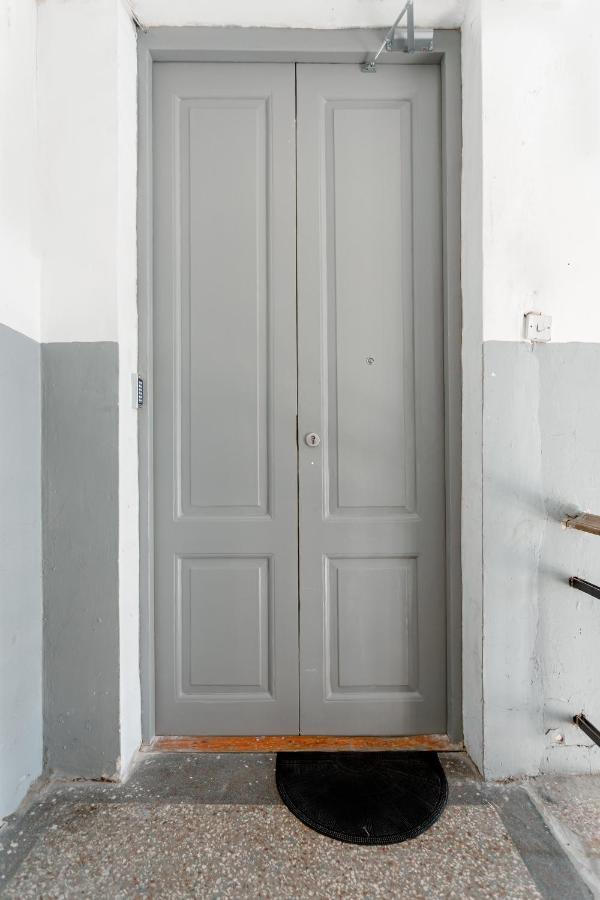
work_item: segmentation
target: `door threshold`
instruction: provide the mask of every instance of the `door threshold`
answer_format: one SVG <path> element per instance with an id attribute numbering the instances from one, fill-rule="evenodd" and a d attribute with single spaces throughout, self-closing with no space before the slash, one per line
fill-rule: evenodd
<path id="1" fill-rule="evenodd" d="M 149 743 L 141 748 L 146 751 L 181 752 L 251 752 L 270 753 L 290 751 L 347 751 L 422 750 L 443 752 L 464 750 L 464 743 L 451 741 L 447 735 L 377 736 L 345 736 L 278 735 L 274 736 L 157 736 Z"/>

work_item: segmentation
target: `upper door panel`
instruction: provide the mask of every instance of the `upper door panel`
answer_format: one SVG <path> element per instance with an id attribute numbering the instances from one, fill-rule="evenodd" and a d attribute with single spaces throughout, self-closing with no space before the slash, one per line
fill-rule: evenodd
<path id="1" fill-rule="evenodd" d="M 182 350 L 181 368 L 190 376 L 182 382 L 180 482 L 182 515 L 225 516 L 267 515 L 269 507 L 268 460 L 269 440 L 268 327 L 269 155 L 269 97 L 247 98 L 242 96 L 181 99 L 177 102 L 181 167 L 174 196 L 180 201 L 182 301 L 181 306 Z M 213 384 L 217 392 L 206 388 Z"/>
<path id="2" fill-rule="evenodd" d="M 327 264 L 327 339 L 328 375 L 327 379 L 329 515 L 386 515 L 414 509 L 415 480 L 414 375 L 412 324 L 412 218 L 411 115 L 410 100 L 327 100 L 324 118 L 324 173 L 327 196 L 325 217 Z"/>

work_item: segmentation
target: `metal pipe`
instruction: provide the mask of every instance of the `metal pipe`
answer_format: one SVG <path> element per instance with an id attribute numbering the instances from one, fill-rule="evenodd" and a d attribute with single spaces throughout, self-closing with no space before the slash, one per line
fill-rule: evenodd
<path id="1" fill-rule="evenodd" d="M 600 731 L 581 713 L 573 717 L 573 723 L 579 727 L 596 745 L 600 746 Z"/>
<path id="2" fill-rule="evenodd" d="M 597 599 L 600 599 L 600 587 L 583 579 L 574 576 L 569 578 L 569 582 L 570 586 L 588 594 Z"/>
<path id="3" fill-rule="evenodd" d="M 588 513 L 582 513 L 577 515 L 568 515 L 563 521 L 565 528 L 577 530 L 600 536 L 600 516 Z"/>
<path id="4" fill-rule="evenodd" d="M 415 39 L 414 16 L 414 9 L 412 1 L 407 7 L 407 52 L 412 53 L 415 51 Z"/>

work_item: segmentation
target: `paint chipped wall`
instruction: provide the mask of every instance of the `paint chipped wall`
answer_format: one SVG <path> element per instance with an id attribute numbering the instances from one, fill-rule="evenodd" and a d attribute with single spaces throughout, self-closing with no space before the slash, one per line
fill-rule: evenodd
<path id="1" fill-rule="evenodd" d="M 568 577 L 574 574 L 595 583 L 600 583 L 600 550 L 596 536 L 565 530 L 561 523 L 565 513 L 600 507 L 600 422 L 596 413 L 600 391 L 600 344 L 569 342 L 534 346 L 524 342 L 490 341 L 484 347 L 483 467 L 484 649 L 485 773 L 492 778 L 526 774 L 599 771 L 599 751 L 571 721 L 573 714 L 583 710 L 592 721 L 600 722 L 600 668 L 597 651 L 600 625 L 597 600 L 568 586 Z"/>
<path id="2" fill-rule="evenodd" d="M 488 779 L 546 772 L 600 771 L 600 752 L 570 721 L 582 708 L 592 721 L 600 721 L 600 665 L 597 650 L 600 628 L 597 602 L 567 586 L 570 574 L 600 583 L 600 543 L 596 537 L 563 531 L 559 522 L 566 513 L 587 510 L 600 512 L 600 430 L 597 413 L 600 379 L 600 314 L 596 274 L 600 233 L 600 62 L 581 48 L 582 28 L 592 46 L 600 36 L 600 6 L 591 0 L 536 2 L 482 0 L 481 12 L 481 110 L 478 130 L 470 120 L 471 140 L 481 144 L 481 194 L 467 199 L 466 217 L 482 217 L 481 250 L 474 263 L 481 267 L 483 353 L 481 413 L 482 433 L 482 536 L 483 769 Z M 532 308 L 553 315 L 552 344 L 533 346 L 523 341 L 523 314 Z M 465 489 L 473 503 L 480 495 L 466 480 Z M 464 275 L 466 288 L 475 270 L 472 259 Z M 476 469 L 479 461 L 474 450 L 469 463 Z M 474 387 L 465 381 L 465 396 Z"/>

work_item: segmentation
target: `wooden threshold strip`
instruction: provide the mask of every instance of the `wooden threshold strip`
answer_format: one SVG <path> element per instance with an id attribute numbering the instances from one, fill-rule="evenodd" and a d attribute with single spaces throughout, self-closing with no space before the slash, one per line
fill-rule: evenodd
<path id="1" fill-rule="evenodd" d="M 457 751 L 464 749 L 462 743 L 452 742 L 447 735 L 418 735 L 398 737 L 360 736 L 332 736 L 282 735 L 275 736 L 158 736 L 142 749 L 151 751 L 176 752 L 256 752 L 269 753 L 289 751 L 364 751 L 401 750 Z"/>

